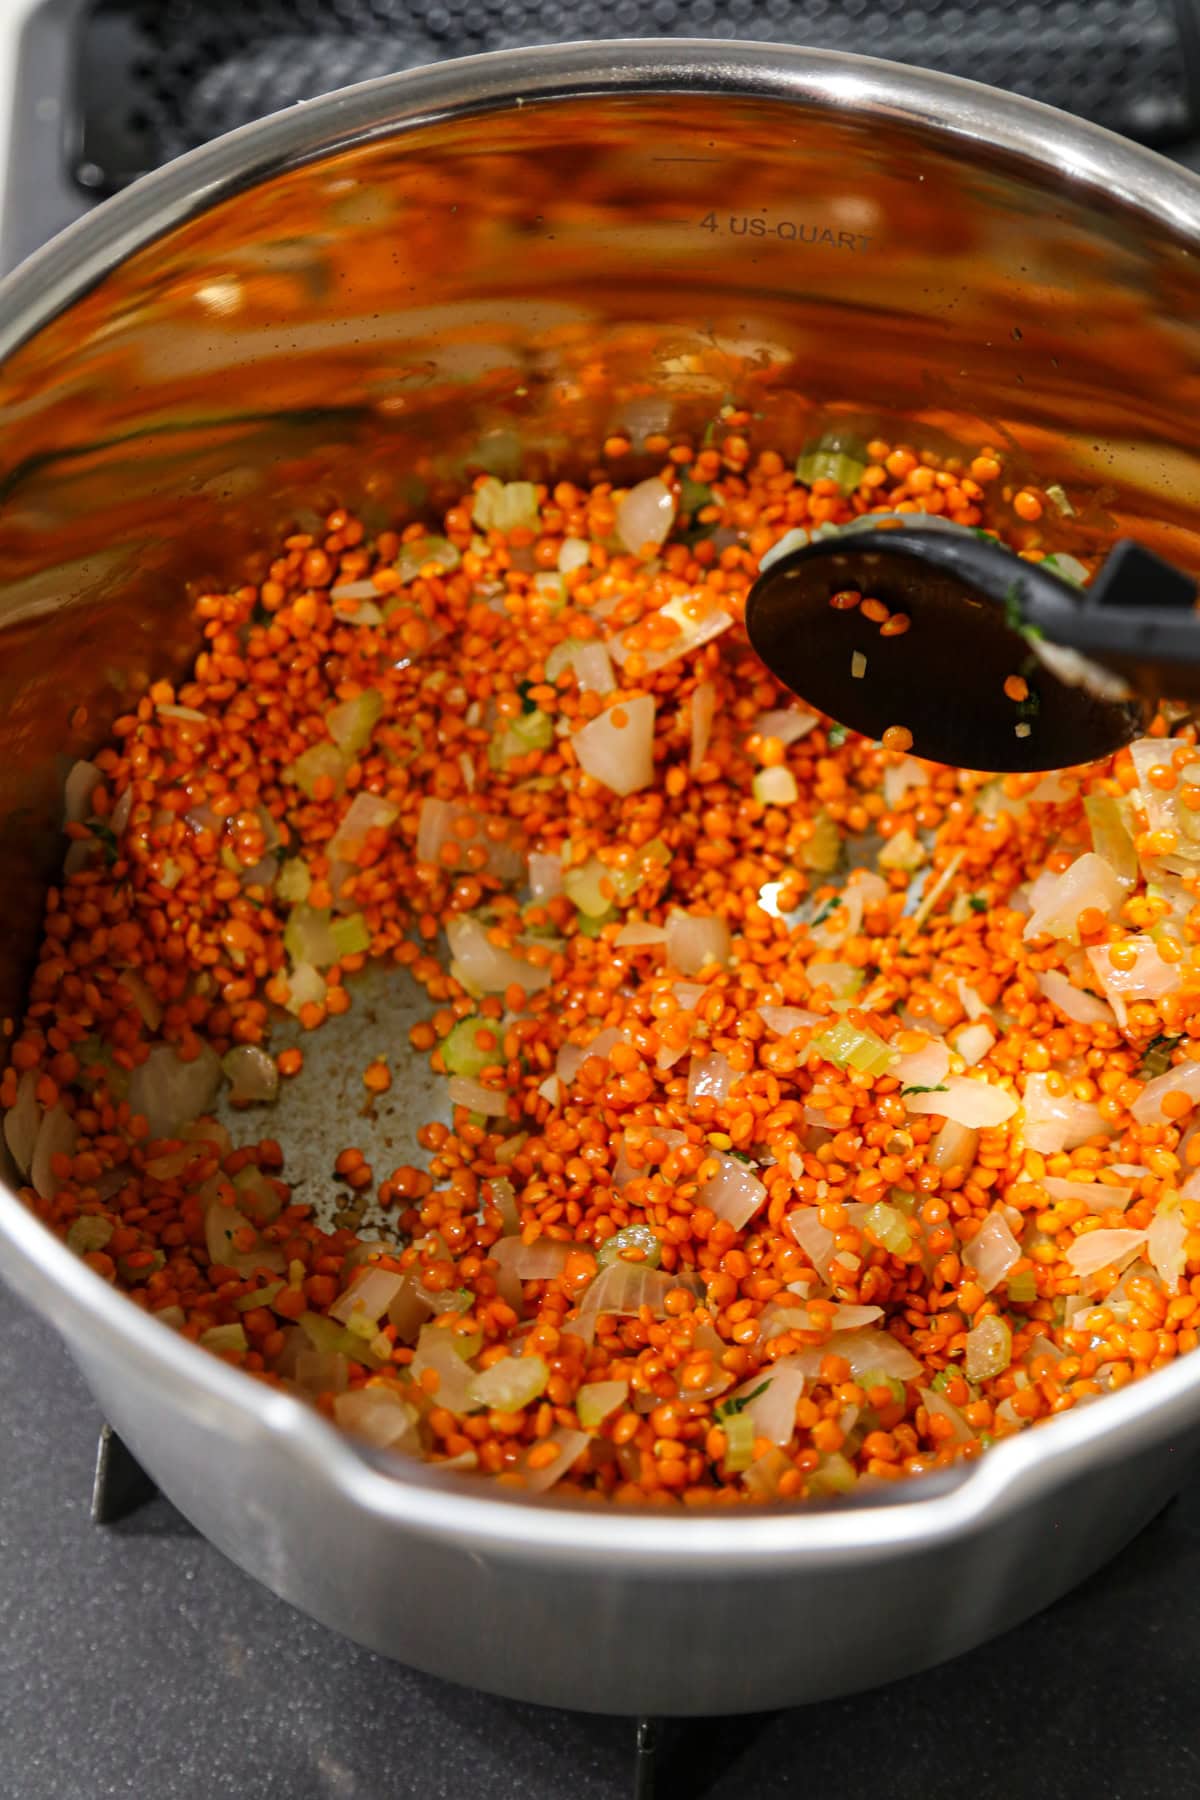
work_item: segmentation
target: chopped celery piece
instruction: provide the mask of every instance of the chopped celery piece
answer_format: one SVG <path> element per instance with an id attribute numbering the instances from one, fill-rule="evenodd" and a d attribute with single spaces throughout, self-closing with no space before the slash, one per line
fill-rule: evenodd
<path id="1" fill-rule="evenodd" d="M 326 717 L 326 724 L 333 742 L 346 756 L 353 757 L 366 746 L 384 707 L 383 695 L 376 688 L 368 688 L 356 696 L 336 706 Z"/>
<path id="2" fill-rule="evenodd" d="M 605 1241 L 597 1254 L 597 1264 L 600 1269 L 623 1256 L 627 1250 L 638 1250 L 642 1252 L 641 1263 L 648 1268 L 659 1268 L 662 1248 L 660 1239 L 649 1225 L 638 1223 L 624 1228 Z"/>
<path id="3" fill-rule="evenodd" d="M 539 1356 L 506 1356 L 471 1378 L 467 1389 L 468 1397 L 474 1404 L 507 1413 L 518 1412 L 542 1394 L 549 1378 L 549 1367 Z"/>
<path id="4" fill-rule="evenodd" d="M 423 567 L 435 563 L 445 572 L 451 572 L 457 567 L 461 559 L 459 549 L 445 538 L 437 536 L 428 536 L 403 543 L 394 566 L 403 584 L 407 585 L 416 579 Z"/>
<path id="5" fill-rule="evenodd" d="M 330 929 L 338 958 L 365 953 L 370 947 L 370 933 L 360 912 L 333 920 Z"/>
<path id="6" fill-rule="evenodd" d="M 834 820 L 823 812 L 817 815 L 811 837 L 799 847 L 798 860 L 804 868 L 821 873 L 830 873 L 837 868 L 841 855 L 842 841 L 838 826 Z"/>
<path id="7" fill-rule="evenodd" d="M 605 1418 L 624 1404 L 628 1396 L 628 1383 L 622 1380 L 613 1380 L 582 1385 L 576 1396 L 576 1411 L 583 1430 L 596 1430 Z"/>
<path id="8" fill-rule="evenodd" d="M 874 1032 L 867 1028 L 857 1027 L 843 1017 L 812 1040 L 812 1046 L 820 1055 L 840 1068 L 852 1068 L 864 1074 L 879 1075 L 885 1072 L 892 1059 L 890 1047 Z"/>
<path id="9" fill-rule="evenodd" d="M 890 1393 L 894 1402 L 902 1405 L 906 1398 L 904 1384 L 896 1378 L 882 1374 L 878 1371 L 870 1371 L 861 1376 L 860 1384 L 866 1393 L 875 1389 L 886 1388 Z"/>
<path id="10" fill-rule="evenodd" d="M 986 1381 L 1000 1374 L 1010 1365 L 1012 1348 L 1012 1333 L 1007 1323 L 996 1315 L 989 1315 L 982 1320 L 967 1334 L 965 1368 L 968 1379 L 974 1382 Z"/>
<path id="11" fill-rule="evenodd" d="M 554 741 L 554 722 L 551 716 L 538 708 L 508 722 L 504 730 L 493 737 L 488 754 L 490 767 L 501 770 L 514 758 L 527 756 L 533 752 L 548 749 Z"/>
<path id="12" fill-rule="evenodd" d="M 477 1041 L 479 1034 L 491 1028 L 477 1015 L 471 1015 L 458 1021 L 442 1041 L 440 1048 L 447 1070 L 454 1075 L 476 1078 L 487 1068 L 498 1064 L 503 1060 L 495 1032 L 491 1030 L 492 1048 L 482 1049 Z"/>
<path id="13" fill-rule="evenodd" d="M 1132 885 L 1137 879 L 1139 872 L 1138 858 L 1123 808 L 1115 796 L 1104 793 L 1092 793 L 1084 797 L 1084 807 L 1091 830 L 1094 851 L 1112 867 L 1119 879 Z"/>
<path id="14" fill-rule="evenodd" d="M 834 480 L 843 494 L 848 495 L 857 490 L 867 466 L 865 447 L 854 434 L 832 431 L 806 446 L 796 462 L 795 471 L 798 480 L 810 487 L 818 480 Z"/>
<path id="15" fill-rule="evenodd" d="M 1147 1081 L 1162 1075 L 1173 1065 L 1173 1050 L 1179 1039 L 1178 1035 L 1160 1034 L 1151 1040 L 1136 1071 L 1137 1079 Z"/>
<path id="16" fill-rule="evenodd" d="M 302 1314 L 298 1322 L 315 1351 L 336 1354 L 342 1354 L 370 1368 L 377 1367 L 377 1360 L 363 1340 L 335 1321 L 322 1315 L 307 1312 Z"/>
<path id="17" fill-rule="evenodd" d="M 713 503 L 714 496 L 711 486 L 697 482 L 688 476 L 683 476 L 680 486 L 680 512 L 689 516 Z"/>
<path id="18" fill-rule="evenodd" d="M 261 1307 L 270 1307 L 283 1290 L 286 1284 L 281 1280 L 266 1285 L 240 1297 L 236 1303 L 238 1310 L 247 1311 Z"/>
<path id="19" fill-rule="evenodd" d="M 781 765 L 758 770 L 753 779 L 752 790 L 754 798 L 759 804 L 779 806 L 791 805 L 797 800 L 799 792 L 795 778 L 790 770 Z"/>
<path id="20" fill-rule="evenodd" d="M 309 797 L 313 797 L 317 782 L 328 777 L 337 793 L 343 788 L 347 762 L 341 751 L 330 741 L 315 744 L 301 754 L 283 773 Z"/>
<path id="21" fill-rule="evenodd" d="M 721 1427 L 726 1439 L 724 1466 L 729 1473 L 740 1473 L 749 1468 L 753 1459 L 753 1447 L 756 1433 L 753 1419 L 748 1414 L 740 1413 L 722 1419 Z"/>
<path id="22" fill-rule="evenodd" d="M 823 1457 L 819 1468 L 807 1477 L 808 1493 L 812 1496 L 825 1496 L 849 1493 L 857 1483 L 857 1474 L 851 1463 L 838 1451 Z"/>
<path id="23" fill-rule="evenodd" d="M 114 1231 L 114 1225 L 106 1219 L 93 1215 L 85 1215 L 75 1220 L 68 1231 L 66 1239 L 67 1245 L 72 1251 L 81 1256 L 104 1249 Z"/>
<path id="24" fill-rule="evenodd" d="M 598 858 L 592 857 L 583 865 L 565 870 L 563 885 L 566 896 L 583 915 L 598 919 L 612 912 L 616 887 L 610 870 Z"/>
<path id="25" fill-rule="evenodd" d="M 476 490 L 472 511 L 473 522 L 483 531 L 496 530 L 508 532 L 518 528 L 538 529 L 540 521 L 536 487 L 530 482 L 501 482 L 489 476 Z"/>
<path id="26" fill-rule="evenodd" d="M 294 968 L 306 965 L 319 969 L 328 967 L 338 959 L 339 951 L 330 922 L 331 914 L 327 911 L 314 909 L 302 903 L 290 911 L 284 934 L 284 948 Z"/>
<path id="27" fill-rule="evenodd" d="M 1006 1290 L 1009 1301 L 1014 1304 L 1027 1304 L 1035 1302 L 1038 1297 L 1038 1291 L 1035 1273 L 1030 1269 L 1009 1277 Z"/>
<path id="28" fill-rule="evenodd" d="M 278 874 L 275 884 L 275 894 L 278 899 L 290 905 L 295 905 L 306 900 L 311 884 L 311 877 L 308 867 L 299 857 L 286 861 Z"/>
<path id="29" fill-rule="evenodd" d="M 609 924 L 616 923 L 619 918 L 615 908 L 611 907 L 601 917 L 581 916 L 577 928 L 580 935 L 591 938 L 597 938 Z"/>
<path id="30" fill-rule="evenodd" d="M 137 1285 L 146 1282 L 165 1265 L 165 1252 L 158 1250 L 153 1253 L 150 1261 L 134 1264 L 123 1257 L 118 1259 L 117 1270 L 123 1281 L 131 1285 Z"/>
<path id="31" fill-rule="evenodd" d="M 215 1326 L 201 1333 L 199 1343 L 206 1348 L 219 1353 L 232 1352 L 244 1352 L 248 1350 L 248 1342 L 244 1328 L 240 1323 Z"/>
<path id="32" fill-rule="evenodd" d="M 871 1206 L 864 1218 L 864 1224 L 869 1233 L 892 1254 L 905 1254 L 911 1249 L 912 1239 L 908 1229 L 908 1221 L 893 1207 L 884 1202 L 878 1202 Z"/>

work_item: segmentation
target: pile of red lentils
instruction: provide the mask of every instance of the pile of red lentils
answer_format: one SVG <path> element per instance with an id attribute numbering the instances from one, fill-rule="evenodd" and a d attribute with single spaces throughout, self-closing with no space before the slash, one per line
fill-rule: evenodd
<path id="1" fill-rule="evenodd" d="M 801 480 L 780 453 L 750 446 L 747 417 L 727 407 L 709 448 L 649 439 L 672 515 L 669 535 L 631 550 L 615 535 L 633 447 L 614 437 L 592 482 L 537 487 L 535 518 L 505 529 L 479 524 L 478 481 L 442 518 L 373 537 L 346 511 L 284 541 L 262 584 L 202 596 L 194 609 L 203 644 L 187 680 L 151 687 L 98 753 L 69 875 L 49 892 L 39 964 L 0 1093 L 41 1139 L 25 1199 L 129 1303 L 378 1442 L 521 1487 L 552 1470 L 560 1493 L 699 1507 L 815 1495 L 929 1472 L 1141 1377 L 1195 1346 L 1200 1286 L 1200 1202 L 1182 1195 L 1200 1155 L 1186 1082 L 1140 1123 L 1131 1112 L 1151 1079 L 1200 1059 L 1200 912 L 1177 832 L 1150 815 L 1130 754 L 1053 777 L 983 775 L 913 761 L 903 731 L 875 745 L 820 717 L 773 733 L 761 720 L 802 706 L 753 657 L 739 621 L 759 560 L 785 533 L 887 509 L 982 526 L 1036 560 L 1057 520 L 1045 493 L 1009 480 L 998 453 L 949 460 L 908 445 L 869 442 L 852 481 Z M 236 1143 L 208 1112 L 155 1133 L 128 1097 L 150 1052 L 166 1044 L 185 1068 L 248 1046 L 284 1085 L 303 1074 L 304 1047 L 271 1048 L 288 1007 L 306 1032 L 336 1031 L 368 961 L 408 972 L 430 1000 L 411 1047 L 443 1071 L 452 1032 L 494 1105 L 451 1104 L 419 1132 L 425 1166 L 369 1167 L 349 1119 L 328 1179 L 383 1209 L 384 1231 L 324 1227 L 288 1188 L 286 1154 L 261 1103 L 238 1114 Z M 968 1131 L 910 1107 L 898 1076 L 832 1061 L 818 1043 L 839 1022 L 910 1056 L 984 1019 L 991 1045 L 963 1071 L 1017 1102 L 1005 1123 Z M 1083 907 L 1066 935 L 1027 937 L 1030 885 L 1092 851 L 1095 798 L 1126 820 L 1137 866 L 1118 902 Z M 575 736 L 605 712 L 617 728 L 645 696 L 653 700 L 653 776 L 623 795 L 582 768 Z M 518 1358 L 545 1365 L 524 1405 L 464 1403 L 430 1334 L 460 1356 L 469 1384 Z M 1092 1107 L 1093 1131 L 1067 1149 L 1029 1148 L 1022 1101 L 1033 1077 L 1049 1099 Z M 1197 810 L 1192 730 L 1159 717 L 1153 785 L 1175 808 Z M 1169 973 L 1115 1014 L 1087 972 L 1093 950 L 1128 970 L 1149 941 Z M 661 931 L 679 914 L 724 922 L 724 948 L 684 972 L 669 963 Z M 302 985 L 284 935 L 302 905 L 320 928 L 350 919 L 354 926 Z M 586 1296 L 616 1257 L 648 1272 L 638 1311 L 589 1313 Z M 624 648 L 607 694 L 546 663 L 566 642 Z M 703 1198 L 730 1159 L 762 1184 L 761 1204 L 737 1227 Z M 802 1370 L 787 1425 L 764 1436 L 739 1424 L 780 1369 Z M 515 977 L 480 986 L 446 945 L 468 919 Z M 999 1281 L 978 1279 L 972 1242 L 1001 1219 L 1017 1246 Z M 1081 1276 L 1070 1249 L 1092 1231 L 1126 1232 L 1138 1247 Z M 856 921 L 837 938 L 846 859 L 879 871 Z M 1145 1235 L 1164 1212 L 1181 1219 L 1172 1280 L 1146 1259 Z M 375 1273 L 402 1278 L 384 1313 L 358 1320 L 344 1301 Z M 332 844 L 350 805 L 369 794 L 385 805 L 350 849 Z M 330 714 L 376 695 L 351 750 L 333 744 Z M 1095 1005 L 1095 1019 L 1068 1017 L 1044 990 L 1055 971 Z M 497 1245 L 516 1238 L 557 1272 L 516 1279 Z M 430 862 L 417 850 L 434 801 L 451 806 L 454 824 Z M 557 859 L 566 881 L 531 900 L 524 858 Z M 674 656 L 672 640 L 714 607 L 733 622 Z M 365 1101 L 404 1081 L 400 1057 L 363 1070 Z M 792 801 L 755 799 L 755 776 L 786 767 Z M 598 864 L 601 907 L 581 910 L 570 877 Z M 1000 1338 L 1007 1352 L 972 1377 L 967 1345 Z M 699 1058 L 726 1072 L 725 1093 L 690 1079 Z M 763 1020 L 782 1007 L 805 1016 L 789 1031 Z"/>

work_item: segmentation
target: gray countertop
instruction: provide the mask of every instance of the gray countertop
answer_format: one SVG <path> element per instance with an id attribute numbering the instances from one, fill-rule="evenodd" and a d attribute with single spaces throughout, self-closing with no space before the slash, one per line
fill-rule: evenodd
<path id="1" fill-rule="evenodd" d="M 633 1790 L 633 1723 L 520 1706 L 449 1686 L 360 1649 L 291 1610 L 229 1564 L 159 1498 L 118 1526 L 93 1527 L 88 1508 L 100 1415 L 56 1336 L 0 1288 L 0 1794 L 21 1800 L 408 1800 L 629 1800 Z M 656 1800 L 859 1800 L 1151 1800 L 1200 1792 L 1200 1740 L 1193 1673 L 1200 1664 L 1200 1480 L 1196 1481 L 1112 1566 L 1040 1618 L 948 1667 L 861 1697 L 793 1712 L 665 1727 Z"/>

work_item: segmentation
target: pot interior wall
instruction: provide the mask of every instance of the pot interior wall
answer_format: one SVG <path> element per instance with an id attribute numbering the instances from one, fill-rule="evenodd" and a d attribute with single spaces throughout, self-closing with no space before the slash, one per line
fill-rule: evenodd
<path id="1" fill-rule="evenodd" d="M 193 643 L 188 596 L 261 573 L 273 538 L 343 502 L 377 525 L 437 504 L 470 471 L 587 470 L 609 429 L 702 431 L 729 398 L 753 410 L 757 440 L 792 451 L 833 420 L 926 443 L 1003 444 L 1015 469 L 1070 482 L 1081 536 L 1104 542 L 1126 526 L 1187 564 L 1200 567 L 1200 467 L 1193 448 L 1200 338 L 1197 271 L 1189 243 L 1098 192 L 969 142 L 882 115 L 712 93 L 579 98 L 421 123 L 261 180 L 159 236 L 84 293 L 11 355 L 0 374 L 0 839 L 5 863 L 0 1011 L 17 1007 L 45 883 L 58 861 L 61 777 L 153 675 L 181 667 Z"/>

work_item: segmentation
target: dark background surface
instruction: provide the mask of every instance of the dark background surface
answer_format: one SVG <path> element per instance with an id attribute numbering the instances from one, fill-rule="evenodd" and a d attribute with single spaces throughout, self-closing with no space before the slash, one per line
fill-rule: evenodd
<path id="1" fill-rule="evenodd" d="M 634 1792 L 634 1722 L 545 1711 L 455 1689 L 361 1650 L 294 1612 L 231 1566 L 159 1498 L 118 1526 L 94 1527 L 88 1507 L 100 1417 L 57 1336 L 0 1288 L 0 1800 L 443 1800 L 627 1800 Z M 784 1714 L 661 1727 L 655 1800 L 866 1800 L 1155 1800 L 1200 1794 L 1200 1479 L 1192 1477 L 1181 1497 L 1111 1566 L 1045 1615 L 955 1664 L 865 1696 Z M 46 0 L 25 35 L 2 260 L 8 266 L 91 203 L 78 181 L 82 145 L 72 99 L 79 0 Z M 1059 0 L 996 8 L 1038 48 L 1027 68 L 1054 75 L 1038 15 L 1071 12 Z M 1140 0 L 1116 12 L 1148 20 L 1147 53 L 1158 68 L 1174 0 Z M 945 8 L 937 43 L 954 47 L 960 22 L 987 9 L 969 1 Z M 859 27 L 833 34 L 844 46 L 883 53 L 879 33 Z M 128 10 L 180 18 L 194 0 L 136 1 Z M 262 62 L 223 95 L 236 112 L 264 75 Z M 98 138 L 93 125 L 90 151 L 137 155 L 137 141 Z M 782 12 L 765 0 L 756 36 L 781 37 Z M 1073 9 L 1103 29 L 1112 0 Z M 1197 145 L 1174 138 L 1170 153 L 1197 166 Z M 479 17 L 494 32 L 505 9 L 481 0 Z M 320 23 L 346 16 L 360 0 L 337 0 Z M 672 28 L 686 28 L 694 6 L 679 3 Z M 905 15 L 899 0 L 875 0 L 882 14 Z M 652 17 L 644 7 L 634 27 L 644 36 Z M 385 0 L 361 0 L 367 10 L 391 11 Z M 345 74 L 363 73 L 349 48 Z"/>

